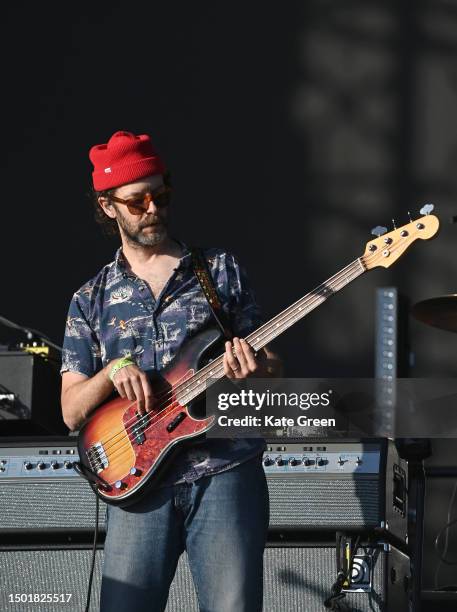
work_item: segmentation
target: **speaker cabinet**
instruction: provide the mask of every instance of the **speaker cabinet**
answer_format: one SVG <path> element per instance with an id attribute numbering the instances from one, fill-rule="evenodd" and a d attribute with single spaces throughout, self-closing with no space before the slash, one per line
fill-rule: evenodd
<path id="1" fill-rule="evenodd" d="M 83 612 L 85 604 L 91 559 L 91 549 L 86 545 L 30 549 L 0 548 L 0 574 L 2 578 L 0 605 L 1 612 L 48 612 L 52 610 Z M 329 545 L 305 543 L 289 545 L 269 543 L 264 554 L 264 612 L 325 612 L 324 601 L 328 596 L 336 576 L 335 547 Z M 400 612 L 408 610 L 409 560 L 403 553 L 391 546 L 377 544 L 358 548 L 354 563 L 353 582 L 345 598 L 348 608 L 355 612 Z M 198 603 L 185 553 L 181 558 L 170 591 L 166 612 L 199 612 Z M 103 551 L 98 548 L 97 552 L 90 611 L 95 612 L 99 609 Z M 65 598 L 61 603 L 33 602 L 34 593 L 44 598 L 51 595 Z"/>

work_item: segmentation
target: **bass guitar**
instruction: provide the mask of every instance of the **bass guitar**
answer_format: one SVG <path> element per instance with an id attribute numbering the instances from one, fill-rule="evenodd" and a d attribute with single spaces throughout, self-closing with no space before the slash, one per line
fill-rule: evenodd
<path id="1" fill-rule="evenodd" d="M 221 333 L 215 329 L 206 329 L 187 342 L 176 359 L 160 372 L 159 380 L 153 387 L 155 401 L 154 410 L 143 415 L 137 413 L 136 404 L 127 399 L 118 398 L 101 405 L 80 430 L 78 441 L 80 461 L 75 466 L 80 475 L 88 479 L 97 495 L 106 503 L 123 506 L 136 502 L 147 486 L 153 486 L 158 480 L 161 471 L 174 453 L 184 444 L 204 434 L 212 427 L 215 417 L 195 418 L 189 407 L 190 403 L 202 395 L 210 384 L 223 377 L 223 354 L 207 363 L 208 357 L 219 344 Z M 427 214 L 388 233 L 380 235 L 385 228 L 377 228 L 379 236 L 367 243 L 364 254 L 247 336 L 246 340 L 256 352 L 347 285 L 366 272 L 377 267 L 387 268 L 397 261 L 414 241 L 431 239 L 439 230 L 439 219 L 434 215 Z"/>

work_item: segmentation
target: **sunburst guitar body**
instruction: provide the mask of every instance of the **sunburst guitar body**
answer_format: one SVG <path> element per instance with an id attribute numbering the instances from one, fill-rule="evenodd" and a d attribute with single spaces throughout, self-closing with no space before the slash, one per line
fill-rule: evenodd
<path id="1" fill-rule="evenodd" d="M 202 363 L 209 360 L 210 356 L 221 343 L 221 334 L 217 329 L 209 328 L 189 340 L 180 352 L 179 359 L 172 362 L 151 381 L 155 400 L 153 410 L 143 415 L 138 413 L 136 404 L 127 399 L 117 398 L 100 406 L 94 415 L 79 431 L 78 446 L 82 475 L 94 474 L 98 477 L 89 479 L 102 499 L 108 503 L 125 506 L 135 502 L 148 483 L 152 486 L 158 483 L 171 459 L 182 446 L 204 436 L 211 427 L 215 417 L 194 418 L 192 411 L 198 400 L 191 401 L 196 383 L 192 379 Z"/>

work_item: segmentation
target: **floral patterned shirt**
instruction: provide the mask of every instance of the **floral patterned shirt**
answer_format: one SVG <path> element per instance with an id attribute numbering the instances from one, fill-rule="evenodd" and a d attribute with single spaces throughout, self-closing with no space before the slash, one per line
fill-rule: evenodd
<path id="1" fill-rule="evenodd" d="M 83 285 L 74 295 L 70 303 L 65 332 L 61 372 L 72 371 L 91 377 L 112 360 L 127 355 L 133 356 L 140 369 L 161 371 L 177 355 L 184 341 L 209 325 L 216 325 L 210 308 L 193 271 L 191 254 L 187 246 L 180 242 L 183 253 L 178 265 L 156 300 L 147 283 L 128 270 L 120 247 L 114 261 L 103 267 L 95 277 Z M 262 439 L 209 439 L 197 442 L 177 455 L 162 481 L 162 486 L 186 481 L 191 482 L 201 477 L 231 468 L 261 453 L 266 445 Z M 211 248 L 203 251 L 222 305 L 230 320 L 234 334 L 241 337 L 246 336 L 262 323 L 258 306 L 247 281 L 245 273 L 234 256 L 221 249 Z"/>

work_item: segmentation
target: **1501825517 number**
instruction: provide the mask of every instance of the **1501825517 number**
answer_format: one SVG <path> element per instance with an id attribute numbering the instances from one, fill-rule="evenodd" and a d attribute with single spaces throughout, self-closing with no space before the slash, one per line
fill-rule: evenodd
<path id="1" fill-rule="evenodd" d="M 9 602 L 12 603 L 69 603 L 72 597 L 71 593 L 60 594 L 52 593 L 15 593 L 13 594 L 9 594 Z"/>

